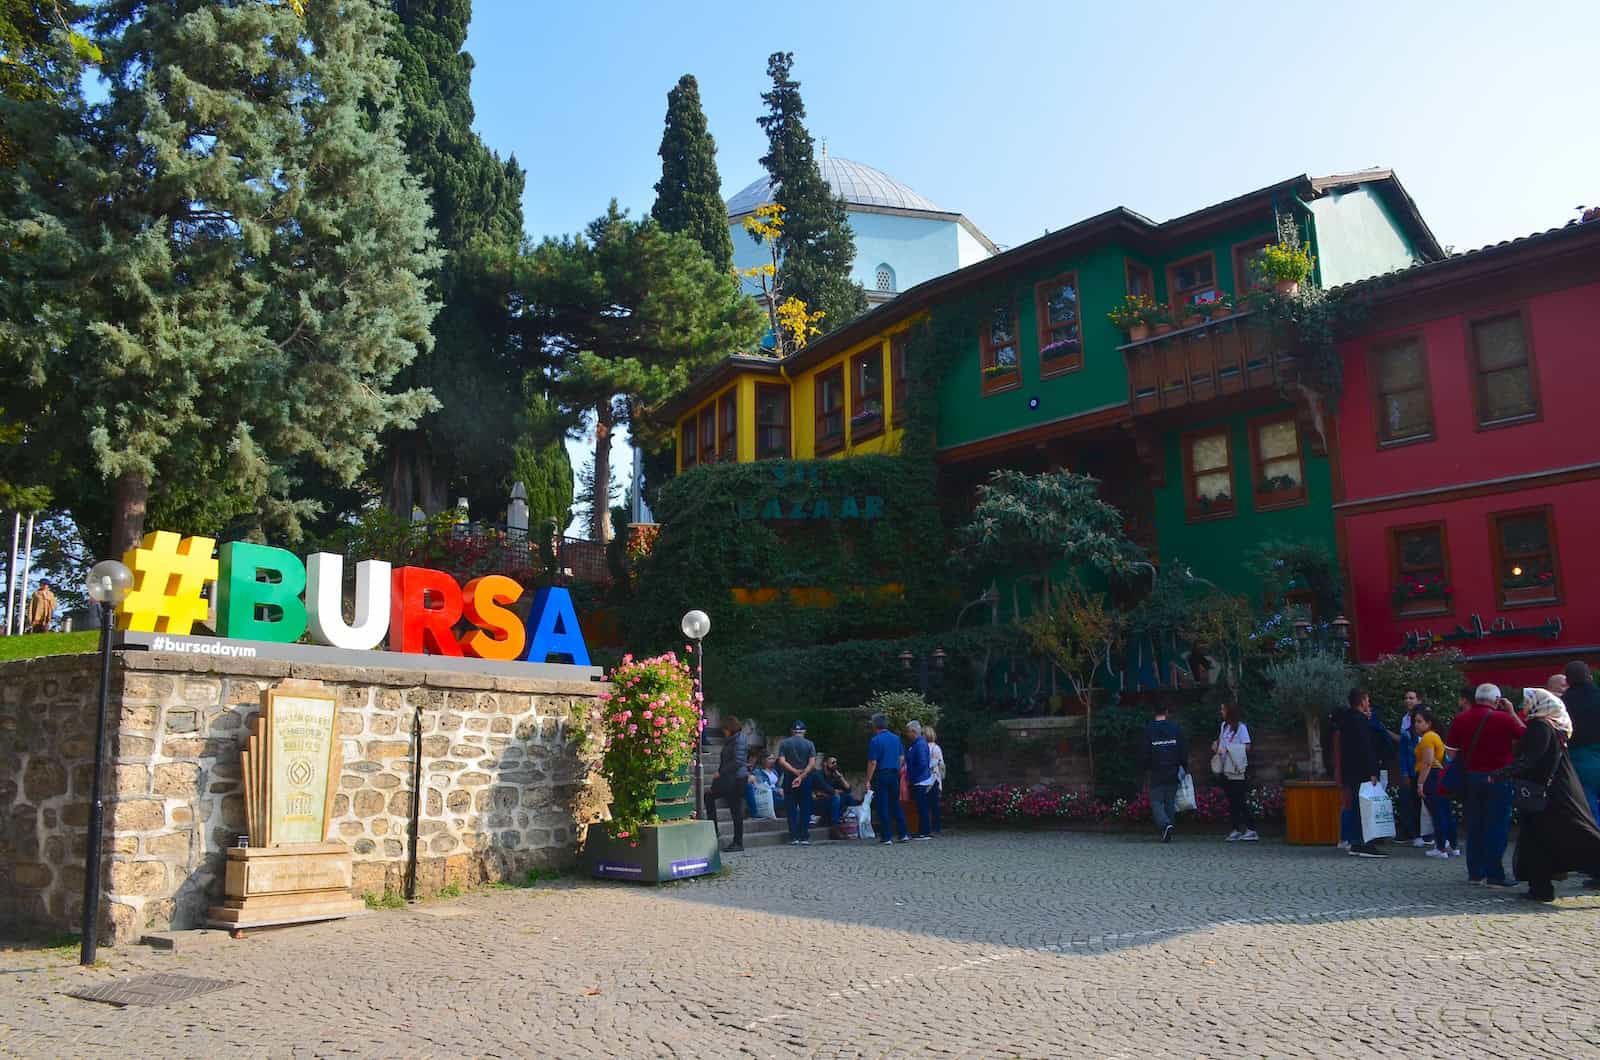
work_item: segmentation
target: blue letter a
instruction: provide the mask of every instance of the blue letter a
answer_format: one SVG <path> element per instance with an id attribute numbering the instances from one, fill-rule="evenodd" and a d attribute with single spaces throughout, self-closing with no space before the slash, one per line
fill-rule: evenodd
<path id="1" fill-rule="evenodd" d="M 551 655 L 567 657 L 572 665 L 590 666 L 590 659 L 569 591 L 559 586 L 538 589 L 529 617 L 528 647 L 523 661 L 545 663 Z"/>

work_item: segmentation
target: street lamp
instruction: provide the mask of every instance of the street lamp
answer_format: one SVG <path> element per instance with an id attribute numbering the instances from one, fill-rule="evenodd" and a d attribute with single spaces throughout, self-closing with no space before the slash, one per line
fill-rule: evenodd
<path id="1" fill-rule="evenodd" d="M 91 601 L 100 608 L 101 637 L 100 641 L 101 669 L 93 776 L 83 904 L 80 965 L 92 966 L 96 960 L 101 851 L 103 840 L 102 778 L 111 663 L 111 644 L 115 608 L 133 587 L 133 575 L 127 566 L 117 560 L 105 560 L 95 565 L 87 577 L 86 588 Z"/>
<path id="2" fill-rule="evenodd" d="M 1351 624 L 1346 617 L 1341 614 L 1332 619 L 1330 626 L 1335 641 L 1339 644 L 1342 654 L 1348 654 L 1350 639 L 1350 628 Z"/>
<path id="3" fill-rule="evenodd" d="M 898 656 L 905 670 L 909 671 L 914 660 L 918 665 L 919 682 L 921 695 L 926 698 L 930 690 L 930 658 L 934 668 L 942 672 L 947 656 L 946 652 L 941 648 L 936 648 L 931 655 L 914 654 L 909 650 L 902 651 Z"/>
<path id="4" fill-rule="evenodd" d="M 695 704 L 697 719 L 693 777 L 697 817 L 704 819 L 705 813 L 702 778 L 703 768 L 702 762 L 704 742 L 703 655 L 703 639 L 709 633 L 711 626 L 709 615 L 697 609 L 688 612 L 682 617 L 680 628 L 683 634 L 695 643 L 696 668 L 695 683 Z"/>

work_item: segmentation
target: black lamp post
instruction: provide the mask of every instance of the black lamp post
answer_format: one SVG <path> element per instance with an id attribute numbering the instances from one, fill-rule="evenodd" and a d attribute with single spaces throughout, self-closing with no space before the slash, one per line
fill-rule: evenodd
<path id="1" fill-rule="evenodd" d="M 100 649 L 101 667 L 91 802 L 86 856 L 80 958 L 80 965 L 92 966 L 96 960 L 101 852 L 103 844 L 103 817 L 102 786 L 111 663 L 111 643 L 116 606 L 133 587 L 133 575 L 127 566 L 115 560 L 106 560 L 95 565 L 88 576 L 86 588 L 91 600 L 100 609 L 101 627 Z"/>
<path id="2" fill-rule="evenodd" d="M 937 648 L 931 654 L 913 653 L 909 649 L 898 654 L 904 669 L 910 671 L 913 661 L 917 662 L 920 693 L 925 698 L 929 695 L 931 684 L 930 662 L 934 670 L 942 672 L 947 658 L 946 652 L 941 648 Z"/>
<path id="3" fill-rule="evenodd" d="M 697 719 L 693 777 L 696 813 L 697 818 L 703 819 L 705 815 L 703 783 L 702 777 L 703 769 L 702 759 L 705 739 L 704 728 L 703 671 L 703 639 L 710 632 L 711 624 L 708 614 L 699 610 L 691 610 L 683 616 L 680 626 L 682 633 L 694 642 L 696 662 L 695 687 L 695 703 Z"/>

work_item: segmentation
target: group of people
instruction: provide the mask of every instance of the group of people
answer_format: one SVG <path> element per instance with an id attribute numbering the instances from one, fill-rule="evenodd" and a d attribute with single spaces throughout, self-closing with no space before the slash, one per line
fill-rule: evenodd
<path id="1" fill-rule="evenodd" d="M 869 802 L 873 830 L 882 844 L 929 839 L 940 833 L 942 788 L 947 768 L 934 730 L 913 719 L 906 726 L 904 740 L 890 730 L 884 714 L 872 717 L 874 734 L 868 745 L 866 780 L 861 795 L 841 770 L 836 756 L 820 756 L 802 721 L 795 721 L 788 736 L 770 753 L 763 747 L 751 747 L 742 722 L 732 715 L 722 719 L 724 737 L 717 773 L 704 794 L 705 815 L 716 825 L 718 801 L 728 808 L 734 834 L 725 852 L 742 851 L 745 816 L 757 817 L 769 796 L 774 816 L 787 817 L 789 845 L 809 846 L 813 816 L 828 823 L 830 838 L 842 838 L 846 812 Z M 918 832 L 911 834 L 902 802 L 902 788 L 916 809 Z"/>
<path id="2" fill-rule="evenodd" d="M 1395 817 L 1395 838 L 1425 849 L 1429 858 L 1464 858 L 1469 883 L 1501 889 L 1527 883 L 1526 899 L 1553 901 L 1555 881 L 1576 870 L 1588 874 L 1590 887 L 1600 886 L 1600 690 L 1588 665 L 1575 660 L 1541 688 L 1526 689 L 1519 709 L 1492 683 L 1461 690 L 1459 710 L 1446 731 L 1417 691 L 1407 691 L 1398 733 L 1390 730 L 1374 713 L 1370 695 L 1360 687 L 1349 692 L 1348 705 L 1334 718 L 1333 769 L 1343 792 L 1339 848 L 1358 858 L 1386 858 L 1381 841 L 1364 837 L 1361 811 L 1362 787 L 1382 782 L 1389 753 L 1397 753 L 1401 773 Z M 1178 793 L 1184 782 L 1189 750 L 1183 733 L 1162 706 L 1146 729 L 1144 755 L 1149 774 L 1152 816 L 1163 842 L 1172 838 Z M 1229 842 L 1257 839 L 1246 801 L 1250 736 L 1234 704 L 1224 705 L 1211 763 L 1228 794 L 1232 824 Z M 1509 877 L 1504 864 L 1514 809 L 1521 821 Z"/>

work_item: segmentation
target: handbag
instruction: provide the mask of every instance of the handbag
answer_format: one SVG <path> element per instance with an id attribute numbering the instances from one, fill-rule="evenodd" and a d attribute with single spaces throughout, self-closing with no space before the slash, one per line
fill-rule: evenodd
<path id="1" fill-rule="evenodd" d="M 1218 748 L 1212 755 L 1210 761 L 1210 770 L 1213 775 L 1223 776 L 1225 772 L 1227 761 L 1222 749 L 1222 731 L 1219 727 Z"/>
<path id="2" fill-rule="evenodd" d="M 1438 795 L 1447 799 L 1459 802 L 1465 800 L 1466 790 L 1467 764 L 1470 760 L 1490 715 L 1486 713 L 1475 732 L 1465 755 L 1458 755 L 1447 764 L 1439 781 Z"/>
<path id="3" fill-rule="evenodd" d="M 1565 742 L 1558 742 L 1558 752 L 1543 785 L 1539 785 L 1531 779 L 1521 778 L 1509 778 L 1513 808 L 1521 814 L 1538 814 L 1547 810 L 1549 790 L 1553 784 L 1554 776 L 1566 751 Z"/>

